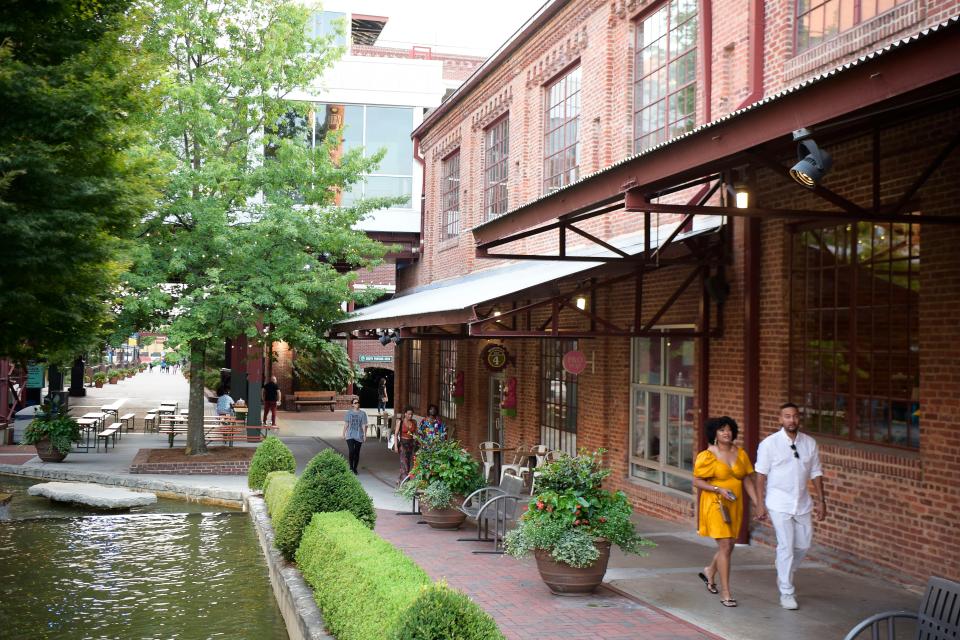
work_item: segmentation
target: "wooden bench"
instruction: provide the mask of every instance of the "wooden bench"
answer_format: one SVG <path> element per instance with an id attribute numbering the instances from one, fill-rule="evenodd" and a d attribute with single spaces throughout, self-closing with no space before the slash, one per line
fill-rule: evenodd
<path id="1" fill-rule="evenodd" d="M 335 411 L 336 399 L 336 392 L 332 391 L 296 391 L 293 399 L 296 406 L 296 411 L 300 411 L 301 405 L 324 405 L 329 406 L 331 412 Z"/>
<path id="2" fill-rule="evenodd" d="M 124 427 L 128 432 L 135 430 L 135 413 L 128 413 L 118 417 L 123 429 Z"/>
<path id="3" fill-rule="evenodd" d="M 218 416 L 204 416 L 203 420 L 205 441 L 230 443 L 237 442 L 248 442 L 253 443 L 262 441 L 262 434 L 248 435 L 248 429 L 269 430 L 278 430 L 278 427 L 248 427 L 244 422 Z M 169 416 L 165 416 L 161 421 L 158 431 L 160 434 L 168 436 L 169 446 L 172 448 L 176 436 L 186 436 L 188 432 L 188 423 L 184 420 L 172 420 Z"/>
<path id="4" fill-rule="evenodd" d="M 157 426 L 157 414 L 153 412 L 149 412 L 144 417 L 144 433 L 146 433 L 148 429 L 152 430 L 156 430 Z"/>
<path id="5" fill-rule="evenodd" d="M 108 444 L 112 438 L 114 449 L 116 446 L 116 440 L 118 428 L 118 425 L 113 425 L 106 428 L 96 434 L 96 450 L 99 451 L 99 443 L 101 439 L 104 441 L 105 451 L 109 448 Z"/>
<path id="6" fill-rule="evenodd" d="M 859 623 L 845 636 L 844 640 L 854 640 L 869 629 L 871 638 L 883 637 L 887 638 L 902 637 L 896 634 L 895 622 L 899 617 L 916 620 L 916 631 L 911 637 L 920 640 L 953 640 L 960 635 L 960 583 L 937 577 L 929 577 L 924 597 L 917 612 L 901 610 L 888 611 L 870 616 Z M 879 633 L 885 629 L 886 635 Z"/>

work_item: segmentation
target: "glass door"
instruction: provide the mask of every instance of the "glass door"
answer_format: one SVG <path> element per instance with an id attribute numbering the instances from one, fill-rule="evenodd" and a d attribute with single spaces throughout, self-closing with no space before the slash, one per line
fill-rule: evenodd
<path id="1" fill-rule="evenodd" d="M 487 440 L 498 442 L 502 445 L 505 444 L 504 421 L 501 411 L 501 406 L 505 385 L 505 380 L 503 375 L 492 375 L 489 380 L 488 407 L 488 435 Z"/>

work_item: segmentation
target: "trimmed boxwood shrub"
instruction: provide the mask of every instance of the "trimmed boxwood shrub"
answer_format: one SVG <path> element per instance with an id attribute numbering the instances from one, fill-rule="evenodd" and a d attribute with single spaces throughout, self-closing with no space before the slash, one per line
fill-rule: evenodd
<path id="1" fill-rule="evenodd" d="M 277 521 L 275 543 L 277 547 L 288 560 L 293 559 L 300 542 L 303 530 L 309 523 L 314 513 L 348 511 L 371 530 L 375 525 L 376 515 L 372 500 L 348 466 L 346 460 L 334 450 L 328 449 L 318 454 L 308 465 L 297 482 L 282 518 Z"/>
<path id="2" fill-rule="evenodd" d="M 426 589 L 422 590 L 407 613 L 401 617 L 399 626 L 390 638 L 394 640 L 503 640 L 504 637 L 491 617 L 463 593 L 448 587 L 443 581 Z"/>
<path id="3" fill-rule="evenodd" d="M 248 487 L 255 490 L 262 489 L 264 481 L 268 473 L 272 471 L 296 471 L 296 461 L 290 449 L 278 438 L 274 436 L 268 436 L 258 447 L 251 461 L 248 474 Z"/>
<path id="4" fill-rule="evenodd" d="M 287 471 L 275 471 L 268 474 L 264 483 L 264 499 L 273 524 L 277 523 L 285 511 L 297 480 L 295 475 Z"/>
<path id="5" fill-rule="evenodd" d="M 296 554 L 296 561 L 306 580 L 314 590 L 314 597 L 323 614 L 324 621 L 330 632 L 339 640 L 380 640 L 391 636 L 422 589 L 431 583 L 428 575 L 408 557 L 360 523 L 351 513 L 317 513 L 304 532 L 303 539 Z"/>

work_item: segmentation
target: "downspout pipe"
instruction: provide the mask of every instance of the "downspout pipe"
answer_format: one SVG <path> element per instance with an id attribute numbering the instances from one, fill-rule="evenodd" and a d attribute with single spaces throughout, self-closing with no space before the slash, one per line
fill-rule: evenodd
<path id="1" fill-rule="evenodd" d="M 421 175 L 422 181 L 420 199 L 420 212 L 421 218 L 420 233 L 417 256 L 417 260 L 423 255 L 424 247 L 425 213 L 426 166 L 425 160 L 420 151 L 420 138 L 417 136 L 413 136 L 413 153 L 414 159 L 421 165 Z"/>

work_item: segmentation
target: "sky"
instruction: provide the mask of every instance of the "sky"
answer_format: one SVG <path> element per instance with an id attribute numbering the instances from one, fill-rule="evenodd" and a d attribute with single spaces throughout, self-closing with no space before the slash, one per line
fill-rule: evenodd
<path id="1" fill-rule="evenodd" d="M 322 4 L 325 9 L 346 11 L 354 13 L 389 17 L 377 45 L 404 48 L 416 45 L 430 46 L 436 51 L 488 57 L 533 15 L 547 0 L 415 0 L 328 0 Z"/>

